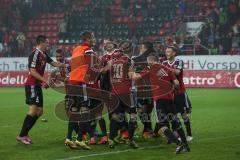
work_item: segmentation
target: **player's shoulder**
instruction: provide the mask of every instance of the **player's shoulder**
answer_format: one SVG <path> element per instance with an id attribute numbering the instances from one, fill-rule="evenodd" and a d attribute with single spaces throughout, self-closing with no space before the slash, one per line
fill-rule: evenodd
<path id="1" fill-rule="evenodd" d="M 184 63 L 183 60 L 176 58 L 178 59 L 175 59 L 174 65 L 178 67 L 177 68 L 181 69 L 182 68 Z"/>
<path id="2" fill-rule="evenodd" d="M 37 59 L 39 57 L 40 53 L 40 51 L 38 49 L 34 48 L 33 48 L 29 56 L 29 58 L 32 58 Z"/>
<path id="3" fill-rule="evenodd" d="M 182 60 L 178 58 L 176 58 L 175 61 L 175 63 L 183 63 L 183 60 Z"/>
<path id="4" fill-rule="evenodd" d="M 160 63 L 164 65 L 168 64 L 169 61 L 168 60 L 164 60 Z"/>

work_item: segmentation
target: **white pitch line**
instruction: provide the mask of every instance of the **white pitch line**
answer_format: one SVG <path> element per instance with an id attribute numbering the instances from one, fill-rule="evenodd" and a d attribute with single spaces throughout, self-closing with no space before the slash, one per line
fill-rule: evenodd
<path id="1" fill-rule="evenodd" d="M 9 124 L 11 125 L 1 125 L 0 128 L 8 128 L 16 126 L 17 125 L 11 124 L 13 125 Z"/>
<path id="2" fill-rule="evenodd" d="M 127 152 L 131 152 L 139 150 L 150 149 L 157 148 L 162 146 L 162 144 L 160 145 L 145 147 L 144 147 L 134 150 L 136 149 L 128 149 L 124 150 L 116 151 L 101 153 L 89 154 L 90 155 L 77 156 L 65 158 L 59 159 L 56 160 L 75 160 L 81 158 L 93 157 L 98 156 L 102 156 L 111 154 L 115 154 Z M 232 136 L 228 136 L 230 137 L 225 136 L 224 138 L 224 136 L 220 137 L 207 138 L 196 140 L 193 141 L 196 142 L 208 141 L 215 140 L 224 139 L 233 138 L 240 137 L 240 135 L 234 135 Z"/>

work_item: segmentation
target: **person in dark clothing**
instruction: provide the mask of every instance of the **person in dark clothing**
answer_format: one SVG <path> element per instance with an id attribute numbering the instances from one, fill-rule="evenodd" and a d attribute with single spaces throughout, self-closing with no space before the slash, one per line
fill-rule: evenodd
<path id="1" fill-rule="evenodd" d="M 139 116 L 144 126 L 143 133 L 143 138 L 148 139 L 152 133 L 153 132 L 152 128 L 151 119 L 152 103 L 153 102 L 151 98 L 137 98 L 137 103 Z M 147 41 L 141 43 L 139 49 L 140 52 L 138 56 L 132 58 L 133 63 L 134 63 L 133 65 L 138 73 L 140 72 L 146 67 L 147 63 L 147 57 L 152 56 L 154 56 L 158 58 L 158 56 L 155 50 L 154 49 L 153 43 Z M 148 84 L 148 82 L 144 82 L 147 84 Z M 147 89 L 149 88 L 145 88 L 143 89 Z M 150 95 L 149 97 L 151 97 Z"/>

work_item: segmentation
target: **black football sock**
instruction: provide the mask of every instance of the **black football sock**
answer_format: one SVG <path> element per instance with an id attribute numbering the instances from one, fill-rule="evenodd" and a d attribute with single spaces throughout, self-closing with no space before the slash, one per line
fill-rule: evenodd
<path id="1" fill-rule="evenodd" d="M 76 122 L 73 122 L 69 121 L 68 126 L 68 128 L 67 139 L 72 140 L 72 133 L 74 129 L 74 123 Z"/>
<path id="2" fill-rule="evenodd" d="M 76 133 L 78 133 L 79 127 L 78 122 L 72 122 L 73 124 L 73 128 Z"/>
<path id="3" fill-rule="evenodd" d="M 137 127 L 137 124 L 136 119 L 132 118 L 134 119 L 130 119 L 128 131 L 129 133 L 129 140 L 132 141 L 133 140 L 135 128 Z"/>
<path id="4" fill-rule="evenodd" d="M 151 118 L 151 114 L 147 114 L 147 123 L 146 121 L 147 125 L 147 130 L 151 132 L 153 131 L 152 126 Z"/>
<path id="5" fill-rule="evenodd" d="M 86 122 L 79 122 L 79 128 L 77 140 L 80 141 L 82 141 L 83 134 L 85 133 L 86 129 L 85 125 L 86 126 L 86 124 L 85 124 Z"/>
<path id="6" fill-rule="evenodd" d="M 29 135 L 28 134 L 28 133 L 35 123 L 38 118 L 38 116 L 32 116 L 27 114 L 24 120 L 23 125 L 21 131 L 19 135 L 21 137 Z"/>
<path id="7" fill-rule="evenodd" d="M 96 125 L 95 121 L 89 121 L 91 122 L 86 122 L 86 129 L 90 137 L 90 138 L 94 137 L 94 133 L 95 131 Z"/>
<path id="8" fill-rule="evenodd" d="M 107 134 L 106 124 L 105 119 L 101 118 L 100 120 L 99 118 L 99 125 L 101 129 L 102 133 L 102 136 L 106 136 Z"/>
<path id="9" fill-rule="evenodd" d="M 173 142 L 178 145 L 180 142 L 177 138 L 177 137 L 174 136 L 174 135 L 169 128 L 166 128 L 163 133 L 164 133 L 165 136 L 172 142 Z"/>
<path id="10" fill-rule="evenodd" d="M 187 142 L 185 134 L 182 127 L 178 128 L 177 127 L 177 131 L 181 139 L 184 144 L 187 144 Z"/>
<path id="11" fill-rule="evenodd" d="M 160 128 L 158 123 L 155 124 L 154 133 L 157 134 L 158 134 Z"/>
<path id="12" fill-rule="evenodd" d="M 114 139 L 117 135 L 117 132 L 119 128 L 119 122 L 115 121 L 117 120 L 112 120 L 111 118 L 110 123 L 110 132 L 109 139 L 114 140 Z"/>
<path id="13" fill-rule="evenodd" d="M 190 120 L 188 118 L 187 121 L 186 119 L 184 123 L 186 128 L 187 134 L 187 135 L 192 137 L 191 124 Z"/>
<path id="14" fill-rule="evenodd" d="M 33 116 L 31 123 L 29 127 L 28 129 L 27 127 L 27 134 L 35 124 L 39 117 L 37 116 Z"/>
<path id="15" fill-rule="evenodd" d="M 121 133 L 128 130 L 128 123 L 127 118 L 125 112 L 123 118 L 122 116 L 123 120 L 122 118 L 121 122 L 119 122 L 119 124 L 121 128 Z"/>

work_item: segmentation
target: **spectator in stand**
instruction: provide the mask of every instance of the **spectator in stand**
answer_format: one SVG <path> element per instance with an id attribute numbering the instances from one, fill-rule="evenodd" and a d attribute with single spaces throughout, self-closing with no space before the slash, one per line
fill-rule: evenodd
<path id="1" fill-rule="evenodd" d="M 24 32 L 20 32 L 17 37 L 16 40 L 17 38 L 18 44 L 18 48 L 24 48 L 24 46 L 26 38 L 24 34 L 22 33 Z"/>
<path id="2" fill-rule="evenodd" d="M 66 34 L 67 30 L 67 22 L 64 20 L 63 19 L 59 25 L 59 30 L 60 36 L 64 36 Z"/>
<path id="3" fill-rule="evenodd" d="M 0 54 L 1 54 L 4 48 L 3 49 L 3 45 L 1 41 L 0 44 Z"/>
<path id="4" fill-rule="evenodd" d="M 231 32 L 226 35 L 224 35 L 223 39 L 223 43 L 224 53 L 227 54 L 228 54 L 231 49 L 232 45 L 232 33 Z"/>
<path id="5" fill-rule="evenodd" d="M 214 46 L 214 44 L 210 44 L 212 45 L 208 45 L 210 46 L 208 47 L 210 51 L 210 54 L 213 55 L 217 55 L 218 54 L 218 50 L 217 47 Z"/>
<path id="6" fill-rule="evenodd" d="M 224 32 L 225 29 L 228 21 L 228 17 L 227 14 L 226 9 L 221 8 L 220 10 L 219 21 L 220 26 L 221 30 L 221 32 Z"/>

